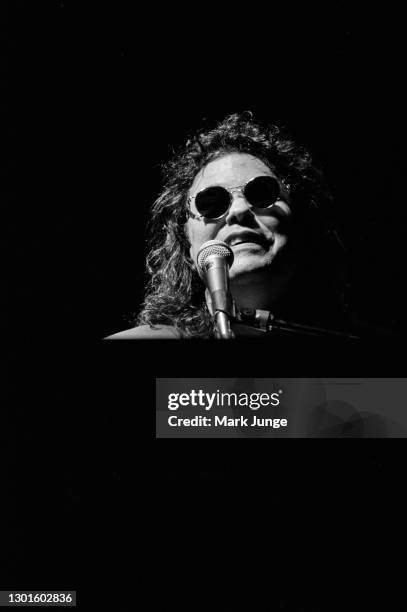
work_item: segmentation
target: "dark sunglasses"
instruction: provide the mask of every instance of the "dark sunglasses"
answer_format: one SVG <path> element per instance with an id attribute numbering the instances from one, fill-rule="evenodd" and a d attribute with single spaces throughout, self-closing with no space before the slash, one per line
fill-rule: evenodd
<path id="1" fill-rule="evenodd" d="M 233 193 L 238 192 L 243 194 L 250 207 L 258 209 L 264 209 L 271 208 L 281 196 L 280 184 L 276 178 L 268 176 L 259 176 L 250 180 L 244 185 L 228 188 L 220 186 L 214 186 L 208 187 L 200 191 L 194 196 L 190 196 L 188 200 L 190 208 L 193 201 L 198 214 L 196 214 L 190 209 L 189 213 L 192 218 L 201 219 L 217 220 L 227 214 L 233 202 Z"/>

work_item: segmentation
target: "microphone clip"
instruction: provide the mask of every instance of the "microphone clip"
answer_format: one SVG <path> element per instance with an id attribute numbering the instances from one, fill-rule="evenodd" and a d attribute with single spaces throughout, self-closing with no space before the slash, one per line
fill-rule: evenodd
<path id="1" fill-rule="evenodd" d="M 266 310 L 256 309 L 239 309 L 236 316 L 237 321 L 241 323 L 261 330 L 266 332 L 269 331 L 270 323 L 273 318 L 272 312 Z"/>

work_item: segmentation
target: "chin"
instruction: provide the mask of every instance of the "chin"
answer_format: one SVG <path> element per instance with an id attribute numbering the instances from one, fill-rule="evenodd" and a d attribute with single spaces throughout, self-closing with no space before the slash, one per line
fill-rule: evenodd
<path id="1" fill-rule="evenodd" d="M 230 271 L 230 278 L 231 282 L 238 284 L 242 281 L 245 284 L 251 280 L 249 279 L 256 280 L 260 277 L 266 278 L 268 274 L 268 267 L 263 264 L 261 266 L 259 262 L 248 263 L 250 262 L 241 263 L 235 262 Z"/>
<path id="2" fill-rule="evenodd" d="M 260 253 L 253 252 L 251 253 L 234 253 L 235 256 L 233 264 L 230 270 L 230 279 L 236 278 L 254 273 L 255 274 L 260 273 L 267 274 L 269 268 L 274 258 L 270 253 L 264 253 L 264 251 Z"/>

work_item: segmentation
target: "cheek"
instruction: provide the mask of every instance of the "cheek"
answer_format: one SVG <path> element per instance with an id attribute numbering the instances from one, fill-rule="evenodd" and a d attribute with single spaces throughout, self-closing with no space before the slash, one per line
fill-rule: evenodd
<path id="1" fill-rule="evenodd" d="M 202 228 L 197 227 L 196 223 L 190 222 L 187 228 L 187 234 L 190 244 L 190 255 L 193 261 L 196 263 L 197 257 L 198 252 L 201 245 L 205 240 L 202 230 Z"/>
<path id="2" fill-rule="evenodd" d="M 274 239 L 274 245 L 276 249 L 284 248 L 287 244 L 292 245 L 292 243 L 296 242 L 296 232 L 290 217 L 278 219 L 277 218 L 269 219 L 267 223 L 265 223 L 268 231 L 273 235 Z"/>
<path id="3" fill-rule="evenodd" d="M 288 239 L 286 235 L 282 235 L 277 233 L 275 236 L 275 246 L 276 250 L 280 250 L 284 248 L 286 245 L 288 241 Z"/>
<path id="4" fill-rule="evenodd" d="M 207 241 L 215 238 L 217 233 L 217 226 L 207 225 L 202 224 L 204 223 L 199 223 L 191 219 L 187 224 L 186 229 L 187 236 L 189 240 L 190 244 L 190 255 L 195 262 L 199 250 L 203 243 Z"/>

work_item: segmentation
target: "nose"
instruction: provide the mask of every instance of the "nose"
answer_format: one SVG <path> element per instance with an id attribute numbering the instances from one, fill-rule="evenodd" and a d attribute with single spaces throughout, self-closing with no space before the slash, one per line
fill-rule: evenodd
<path id="1" fill-rule="evenodd" d="M 233 194 L 232 202 L 225 219 L 226 224 L 233 224 L 236 220 L 240 222 L 248 215 L 252 216 L 252 212 L 251 208 L 248 203 L 243 194 Z"/>

